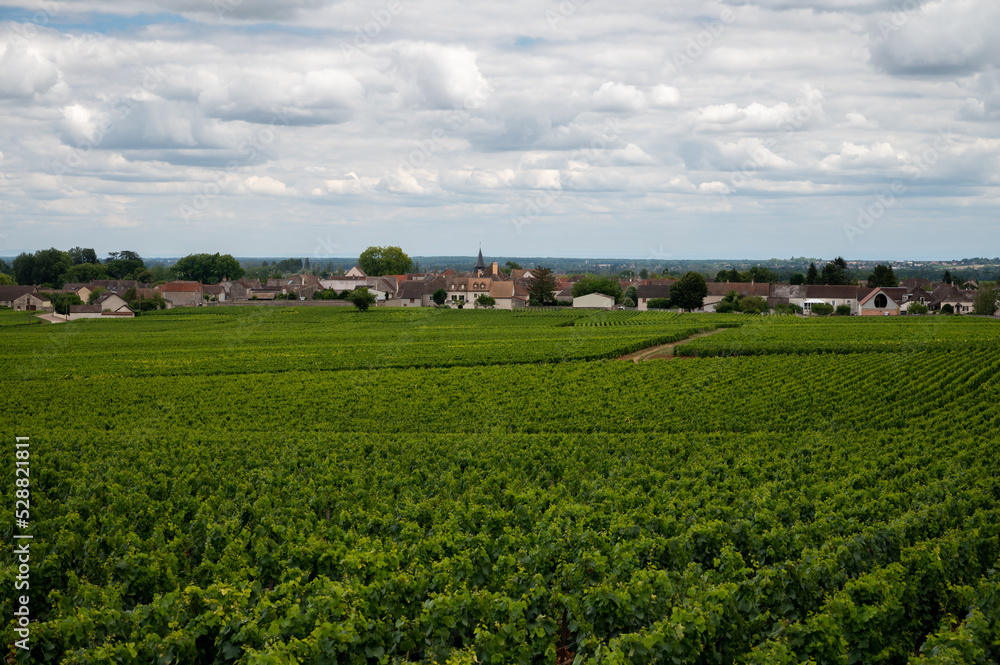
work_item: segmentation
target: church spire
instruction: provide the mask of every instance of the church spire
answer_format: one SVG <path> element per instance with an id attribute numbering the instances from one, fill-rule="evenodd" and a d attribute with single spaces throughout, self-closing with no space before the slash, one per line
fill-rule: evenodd
<path id="1" fill-rule="evenodd" d="M 477 276 L 482 276 L 486 269 L 486 267 L 481 248 L 480 247 L 477 261 L 474 267 L 474 271 L 476 272 Z"/>

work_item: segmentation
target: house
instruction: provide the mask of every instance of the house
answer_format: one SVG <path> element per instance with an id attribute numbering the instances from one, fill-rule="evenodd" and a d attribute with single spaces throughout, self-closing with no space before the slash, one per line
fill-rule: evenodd
<path id="1" fill-rule="evenodd" d="M 134 280 L 92 280 L 89 285 L 90 292 L 99 287 L 105 290 L 120 294 L 132 288 L 140 288 L 141 284 Z"/>
<path id="2" fill-rule="evenodd" d="M 941 311 L 945 305 L 950 305 L 955 314 L 967 314 L 971 313 L 974 303 L 974 298 L 971 292 L 967 291 L 963 291 L 952 285 L 939 285 L 932 293 L 929 307 L 933 311 Z"/>
<path id="3" fill-rule="evenodd" d="M 113 293 L 105 293 L 98 297 L 93 304 L 99 306 L 102 313 L 108 312 L 115 313 L 123 313 L 132 312 L 125 300 L 118 295 Z"/>
<path id="4" fill-rule="evenodd" d="M 368 276 L 359 266 L 355 266 L 348 271 L 344 276 L 350 277 L 367 278 Z"/>
<path id="5" fill-rule="evenodd" d="M 203 298 L 203 291 L 202 286 L 199 282 L 193 281 L 176 281 L 166 283 L 159 287 L 159 291 L 168 304 L 168 308 L 183 306 L 198 306 L 202 304 Z"/>
<path id="6" fill-rule="evenodd" d="M 897 293 L 893 293 L 893 291 L 906 290 L 897 288 L 893 289 L 880 287 L 873 289 L 858 301 L 858 309 L 861 316 L 886 316 L 890 315 L 895 316 L 900 314 L 900 309 L 901 301 L 896 299 L 901 296 Z"/>
<path id="7" fill-rule="evenodd" d="M 102 304 L 96 303 L 89 305 L 74 305 L 70 306 L 69 320 L 90 319 L 115 320 L 135 317 L 135 313 L 126 306 L 115 311 L 108 309 L 102 309 Z M 110 297 L 117 298 L 116 295 L 111 294 Z"/>
<path id="8" fill-rule="evenodd" d="M 822 302 L 835 308 L 841 305 L 849 305 L 852 315 L 858 314 L 859 287 L 855 285 L 806 285 L 806 299 L 800 304 L 805 314 L 810 314 L 812 305 Z"/>
<path id="9" fill-rule="evenodd" d="M 725 282 L 707 282 L 707 294 L 703 300 L 703 312 L 714 312 L 716 306 L 731 292 L 735 292 L 739 297 L 757 296 L 766 299 L 770 296 L 770 285 L 765 283 Z"/>
<path id="10" fill-rule="evenodd" d="M 224 301 L 228 298 L 226 292 L 223 286 L 220 284 L 218 285 L 203 285 L 202 288 L 203 296 L 209 300 L 213 299 L 220 302 Z"/>
<path id="11" fill-rule="evenodd" d="M 225 280 L 219 284 L 223 289 L 226 294 L 228 300 L 238 300 L 242 301 L 249 300 L 252 294 L 253 289 L 258 289 L 262 286 L 259 280 L 255 279 L 241 279 L 235 281 Z"/>
<path id="12" fill-rule="evenodd" d="M 779 283 L 775 283 L 770 285 L 769 293 L 767 299 L 769 307 L 774 308 L 780 305 L 786 305 L 793 304 L 801 308 L 808 297 L 806 285 L 795 285 Z"/>
<path id="13" fill-rule="evenodd" d="M 510 310 L 527 306 L 528 294 L 527 290 L 512 281 L 492 281 L 489 287 L 489 291 L 488 295 L 496 301 L 495 307 L 498 309 Z"/>
<path id="14" fill-rule="evenodd" d="M 43 293 L 37 292 L 35 293 L 26 293 L 14 300 L 12 306 L 15 311 L 52 311 L 54 308 L 48 297 Z"/>
<path id="15" fill-rule="evenodd" d="M 583 296 L 573 298 L 573 308 L 580 308 L 611 309 L 615 306 L 615 299 L 611 296 L 600 293 L 591 293 Z"/>
<path id="16" fill-rule="evenodd" d="M 64 292 L 76 293 L 83 303 L 88 302 L 90 296 L 94 289 L 99 288 L 81 283 L 65 283 L 62 290 Z"/>
<path id="17" fill-rule="evenodd" d="M 648 304 L 649 300 L 656 299 L 670 299 L 670 290 L 671 284 L 676 280 L 670 280 L 668 284 L 661 281 L 655 283 L 641 284 L 637 287 L 637 308 L 641 311 L 646 311 L 649 309 Z"/>
<path id="18" fill-rule="evenodd" d="M 37 293 L 37 288 L 34 286 L 23 286 L 5 285 L 0 287 L 0 306 L 5 307 L 14 307 L 14 301 L 20 298 L 26 294 Z"/>
<path id="19" fill-rule="evenodd" d="M 460 304 L 474 303 L 479 296 L 490 295 L 492 279 L 485 277 L 455 277 L 446 278 L 444 288 L 447 293 L 447 304 L 456 307 Z"/>

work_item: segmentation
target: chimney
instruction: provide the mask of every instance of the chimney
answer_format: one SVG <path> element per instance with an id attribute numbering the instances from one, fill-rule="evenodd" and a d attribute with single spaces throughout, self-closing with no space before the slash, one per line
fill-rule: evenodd
<path id="1" fill-rule="evenodd" d="M 491 271 L 493 276 L 498 276 L 499 272 L 499 270 L 498 263 L 494 261 L 491 265 Z"/>

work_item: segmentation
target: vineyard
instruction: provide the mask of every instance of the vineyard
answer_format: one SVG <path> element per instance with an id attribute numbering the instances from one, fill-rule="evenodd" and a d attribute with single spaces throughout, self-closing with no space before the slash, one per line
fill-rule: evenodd
<path id="1" fill-rule="evenodd" d="M 13 662 L 89 663 L 988 663 L 1000 660 L 1000 349 L 995 321 L 951 317 L 827 320 L 633 312 L 349 311 L 316 309 L 208 308 L 164 312 L 134 320 L 27 326 L 25 317 L 0 311 L 0 403 L 6 437 L 32 436 L 32 650 L 12 653 Z M 635 363 L 612 360 L 625 353 L 719 328 L 732 328 L 680 346 L 677 360 Z M 13 506 L 13 445 L 4 446 L 4 505 Z M 0 598 L 7 645 L 15 640 L 11 593 Z M 8 550 L 0 574 L 5 589 L 13 588 L 15 570 Z"/>

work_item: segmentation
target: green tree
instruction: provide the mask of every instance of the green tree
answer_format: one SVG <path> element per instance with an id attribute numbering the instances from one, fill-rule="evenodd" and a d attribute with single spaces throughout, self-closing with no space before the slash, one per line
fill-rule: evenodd
<path id="1" fill-rule="evenodd" d="M 636 302 L 638 302 L 638 290 L 635 285 L 631 285 L 624 291 L 624 297 L 632 301 L 634 308 Z"/>
<path id="2" fill-rule="evenodd" d="M 150 278 L 147 282 L 158 284 L 170 281 L 171 277 L 169 269 L 165 266 L 161 264 L 158 264 L 149 269 Z"/>
<path id="3" fill-rule="evenodd" d="M 747 280 L 743 280 L 759 283 L 771 283 L 779 281 L 779 277 L 776 273 L 765 267 L 761 266 L 752 266 L 748 271 Z"/>
<path id="4" fill-rule="evenodd" d="M 670 287 L 670 300 L 673 305 L 685 310 L 692 310 L 702 307 L 704 299 L 707 295 L 708 290 L 705 278 L 702 274 L 692 271 L 688 271 L 682 277 Z"/>
<path id="5" fill-rule="evenodd" d="M 111 278 L 120 280 L 127 279 L 134 279 L 133 274 L 146 268 L 145 264 L 139 254 L 133 251 L 125 250 L 118 252 L 110 252 L 107 259 L 104 262 L 105 269 Z"/>
<path id="6" fill-rule="evenodd" d="M 806 277 L 801 273 L 792 273 L 789 278 L 789 285 L 801 285 L 805 283 Z"/>
<path id="7" fill-rule="evenodd" d="M 927 314 L 929 310 L 928 305 L 918 302 L 912 302 L 907 309 L 907 314 L 920 315 Z"/>
<path id="8" fill-rule="evenodd" d="M 87 304 L 94 304 L 99 297 L 104 293 L 105 293 L 105 289 L 101 287 L 95 287 L 88 297 Z"/>
<path id="9" fill-rule="evenodd" d="M 850 305 L 846 304 L 837 305 L 834 314 L 837 316 L 851 316 L 851 309 Z"/>
<path id="10" fill-rule="evenodd" d="M 824 265 L 822 272 L 822 283 L 829 285 L 848 285 L 850 277 L 848 267 L 845 260 L 841 257 L 837 257 L 836 259 Z"/>
<path id="11" fill-rule="evenodd" d="M 478 307 L 487 308 L 493 308 L 496 304 L 496 300 L 492 297 L 484 294 L 478 297 L 475 302 Z"/>
<path id="12" fill-rule="evenodd" d="M 649 278 L 649 274 L 650 274 L 647 268 L 642 268 L 639 272 L 639 277 L 644 280 Z"/>
<path id="13" fill-rule="evenodd" d="M 505 269 L 509 272 L 513 270 L 519 270 L 523 269 L 521 265 L 513 261 L 508 260 L 504 265 Z"/>
<path id="14" fill-rule="evenodd" d="M 819 277 L 817 269 L 815 263 L 811 262 L 807 271 L 804 284 L 809 285 L 814 285 L 819 284 Z"/>
<path id="15" fill-rule="evenodd" d="M 867 286 L 871 288 L 882 287 L 894 287 L 898 286 L 898 280 L 891 266 L 878 264 L 867 278 Z"/>
<path id="16" fill-rule="evenodd" d="M 367 287 L 360 287 L 347 296 L 346 300 L 355 306 L 359 311 L 364 312 L 368 310 L 371 306 L 375 304 L 377 300 L 376 296 L 368 291 Z"/>
<path id="17" fill-rule="evenodd" d="M 825 303 L 816 303 L 811 306 L 811 310 L 812 314 L 822 316 L 830 315 L 834 312 L 834 308 L 832 305 Z"/>
<path id="18" fill-rule="evenodd" d="M 555 297 L 554 292 L 557 286 L 555 278 L 550 269 L 541 267 L 537 267 L 531 271 L 533 277 L 528 281 L 529 303 L 536 305 L 549 305 L 555 303 Z"/>
<path id="19" fill-rule="evenodd" d="M 68 315 L 71 306 L 83 305 L 83 302 L 77 293 L 45 293 L 46 298 L 51 302 L 56 313 L 63 315 Z"/>
<path id="20" fill-rule="evenodd" d="M 942 306 L 941 311 L 942 314 L 951 315 L 955 313 L 953 307 L 950 303 Z"/>
<path id="21" fill-rule="evenodd" d="M 369 276 L 398 275 L 408 273 L 412 267 L 412 260 L 400 247 L 394 246 L 381 247 L 371 246 L 361 253 L 358 262 L 359 267 Z"/>
<path id="22" fill-rule="evenodd" d="M 68 271 L 73 261 L 68 253 L 54 248 L 45 250 L 40 250 L 32 254 L 23 253 L 16 257 L 13 265 L 14 277 L 18 284 L 25 285 L 44 285 L 53 288 L 61 288 L 65 282 L 60 277 Z"/>
<path id="23" fill-rule="evenodd" d="M 620 281 L 614 277 L 600 277 L 588 275 L 576 282 L 572 287 L 572 294 L 574 298 L 593 293 L 600 293 L 614 297 L 616 304 L 622 299 L 623 293 Z"/>
<path id="24" fill-rule="evenodd" d="M 946 270 L 943 275 L 942 281 L 946 284 L 951 285 L 954 280 L 950 271 L 951 270 Z"/>
<path id="25" fill-rule="evenodd" d="M 178 279 L 197 281 L 206 284 L 215 284 L 225 279 L 241 279 L 246 271 L 232 255 L 227 255 L 201 253 L 186 256 L 178 260 L 171 270 Z"/>
<path id="26" fill-rule="evenodd" d="M 974 299 L 973 310 L 974 314 L 986 316 L 991 316 L 996 313 L 997 309 L 998 297 L 1000 294 L 995 286 L 984 287 L 977 291 Z"/>
<path id="27" fill-rule="evenodd" d="M 98 263 L 79 263 L 73 265 L 61 276 L 63 283 L 88 283 L 94 280 L 107 279 L 108 275 L 105 266 Z"/>
<path id="28" fill-rule="evenodd" d="M 74 247 L 67 252 L 70 255 L 73 265 L 86 264 L 97 264 L 99 261 L 95 250 L 91 248 Z"/>
<path id="29" fill-rule="evenodd" d="M 766 314 L 770 309 L 766 299 L 760 296 L 752 295 L 740 299 L 740 311 L 749 314 Z"/>
<path id="30" fill-rule="evenodd" d="M 439 288 L 432 294 L 432 299 L 435 304 L 439 306 L 443 306 L 447 298 L 447 291 L 443 288 Z"/>
<path id="31" fill-rule="evenodd" d="M 0 272 L 0 286 L 9 285 L 16 285 L 16 282 L 12 276 L 6 273 Z"/>

